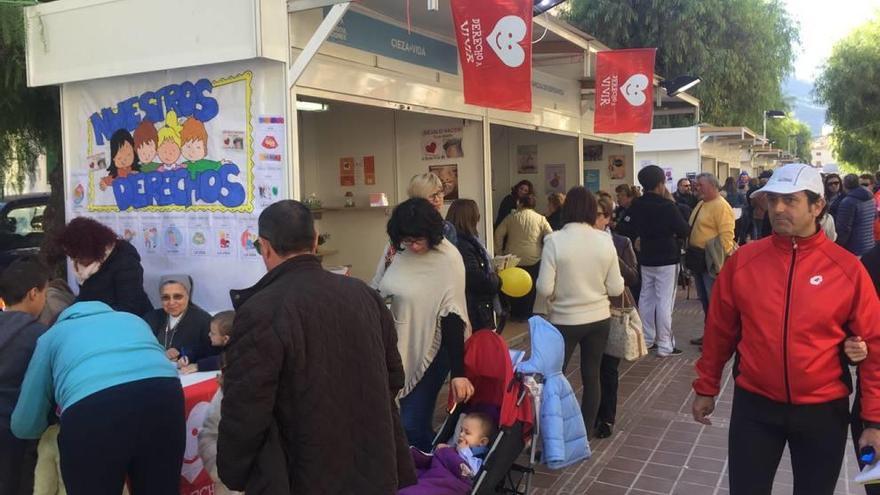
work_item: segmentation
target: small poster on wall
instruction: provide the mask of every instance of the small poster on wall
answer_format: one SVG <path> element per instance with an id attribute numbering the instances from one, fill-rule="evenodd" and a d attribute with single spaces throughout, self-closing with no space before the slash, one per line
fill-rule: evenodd
<path id="1" fill-rule="evenodd" d="M 339 172 L 340 186 L 347 187 L 355 186 L 355 161 L 353 157 L 344 157 L 340 159 L 340 167 Z"/>
<path id="2" fill-rule="evenodd" d="M 451 158 L 459 158 L 464 156 L 462 141 L 462 127 L 452 127 L 450 128 L 430 129 L 423 131 L 422 142 L 422 160 L 437 160 Z"/>
<path id="3" fill-rule="evenodd" d="M 609 157 L 609 163 L 608 167 L 610 178 L 614 180 L 626 179 L 625 157 L 622 155 L 613 155 Z"/>
<path id="4" fill-rule="evenodd" d="M 584 169 L 584 181 L 585 187 L 589 190 L 594 193 L 598 192 L 600 189 L 600 169 Z"/>
<path id="5" fill-rule="evenodd" d="M 538 152 L 538 145 L 519 145 L 517 148 L 517 170 L 519 174 L 537 174 Z"/>
<path id="6" fill-rule="evenodd" d="M 375 161 L 374 156 L 363 156 L 363 164 L 364 184 L 368 186 L 374 185 L 376 184 Z"/>
<path id="7" fill-rule="evenodd" d="M 585 146 L 584 151 L 584 161 L 601 161 L 603 153 L 603 145 L 599 144 L 600 145 L 589 145 Z"/>
<path id="8" fill-rule="evenodd" d="M 443 184 L 444 190 L 444 200 L 450 202 L 459 198 L 458 183 L 458 175 L 457 164 L 449 164 L 445 165 L 430 165 L 428 170 L 438 176 Z"/>
<path id="9" fill-rule="evenodd" d="M 547 194 L 554 193 L 564 193 L 566 190 L 566 173 L 564 164 L 549 164 L 545 166 L 545 189 Z"/>
<path id="10" fill-rule="evenodd" d="M 673 168 L 669 167 L 665 167 L 663 168 L 666 180 L 666 184 L 667 188 L 670 192 L 674 192 L 676 189 L 674 183 Z"/>

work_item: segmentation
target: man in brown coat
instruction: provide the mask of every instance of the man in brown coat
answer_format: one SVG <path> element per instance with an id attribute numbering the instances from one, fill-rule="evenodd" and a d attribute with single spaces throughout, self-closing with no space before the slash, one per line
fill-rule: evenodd
<path id="1" fill-rule="evenodd" d="M 221 480 L 232 490 L 244 490 L 249 494 L 389 494 L 417 481 L 394 400 L 405 379 L 397 345 L 393 317 L 375 292 L 358 280 L 325 272 L 316 256 L 317 236 L 310 211 L 299 202 L 288 200 L 273 204 L 260 214 L 258 249 L 269 272 L 252 288 L 231 292 L 236 314 L 232 336 L 227 348 L 218 444 L 218 469 Z"/>

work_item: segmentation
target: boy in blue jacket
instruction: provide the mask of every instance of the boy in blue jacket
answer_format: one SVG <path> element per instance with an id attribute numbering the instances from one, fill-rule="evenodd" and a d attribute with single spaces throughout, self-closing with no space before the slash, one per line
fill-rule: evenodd
<path id="1" fill-rule="evenodd" d="M 36 441 L 20 440 L 11 433 L 10 426 L 11 415 L 19 396 L 23 379 L 38 339 L 48 328 L 37 320 L 45 305 L 47 287 L 50 276 L 49 270 L 36 261 L 17 261 L 5 269 L 0 276 L 0 295 L 7 308 L 0 315 L 0 494 L 20 495 L 33 493 L 33 475 L 36 462 Z"/>

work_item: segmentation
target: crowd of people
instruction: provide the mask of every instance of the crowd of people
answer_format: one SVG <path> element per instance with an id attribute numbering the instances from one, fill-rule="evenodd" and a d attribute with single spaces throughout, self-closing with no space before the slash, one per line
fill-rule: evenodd
<path id="1" fill-rule="evenodd" d="M 821 450 L 841 461 L 848 424 L 860 446 L 880 446 L 880 359 L 867 350 L 880 345 L 880 251 L 874 241 L 880 229 L 872 177 L 820 175 L 806 165 L 789 165 L 743 185 L 705 173 L 679 181 L 671 193 L 662 168 L 650 164 L 638 171 L 638 185 L 594 193 L 581 186 L 548 197 L 547 216 L 538 213 L 534 185 L 524 180 L 514 186 L 494 218 L 494 253 L 515 255 L 534 281 L 531 291 L 519 299 L 507 296 L 480 232 L 481 211 L 471 198 L 452 201 L 444 219 L 444 185 L 434 173 L 412 177 L 407 199 L 395 207 L 387 224 L 388 239 L 370 284 L 324 271 L 316 254 L 318 238 L 311 210 L 294 200 L 276 202 L 260 213 L 256 246 L 268 272 L 251 288 L 231 291 L 230 310 L 211 316 L 194 302 L 194 280 L 186 274 L 164 275 L 155 289 L 162 306 L 154 310 L 146 291 L 138 252 L 106 226 L 86 217 L 71 220 L 44 255 L 69 258 L 79 289 L 76 296 L 38 260 L 19 260 L 0 274 L 0 294 L 7 307 L 0 315 L 0 494 L 30 494 L 41 481 L 39 463 L 52 463 L 69 494 L 121 493 L 125 484 L 136 494 L 176 494 L 179 485 L 186 427 L 180 373 L 221 370 L 222 384 L 207 413 L 200 452 L 216 482 L 216 493 L 392 493 L 419 483 L 410 445 L 426 453 L 435 447 L 433 419 L 439 393 L 447 381 L 453 402 L 465 403 L 476 393 L 464 370 L 465 342 L 473 332 L 501 331 L 506 317 L 514 321 L 541 315 L 562 334 L 565 367 L 578 351 L 583 390 L 580 411 L 589 439 L 612 436 L 616 415 L 619 359 L 605 353 L 613 308 L 638 307 L 647 344 L 660 359 L 681 354 L 671 323 L 677 284 L 693 282 L 707 317 L 698 367 L 694 419 L 708 424 L 725 364 L 735 351 L 738 357 L 730 451 L 731 493 L 768 493 L 785 442 L 792 451 L 796 493 L 827 493 L 815 487 L 834 487 L 841 462 L 810 454 Z M 498 427 L 489 416 L 469 414 L 457 446 L 443 451 L 478 472 L 485 449 Z M 859 366 L 855 411 L 848 411 L 847 363 Z"/>

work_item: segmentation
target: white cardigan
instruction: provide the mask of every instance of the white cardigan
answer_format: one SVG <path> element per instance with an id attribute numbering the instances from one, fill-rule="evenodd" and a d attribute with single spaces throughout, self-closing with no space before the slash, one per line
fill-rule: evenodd
<path id="1" fill-rule="evenodd" d="M 617 253 L 609 233 L 600 231 L 585 223 L 568 223 L 560 230 L 546 237 L 541 259 L 540 273 L 536 285 L 537 296 L 534 308 L 536 314 L 546 314 L 551 323 L 562 325 L 582 325 L 610 318 L 610 303 L 608 298 L 621 295 L 624 290 L 624 281 L 620 272 Z"/>

